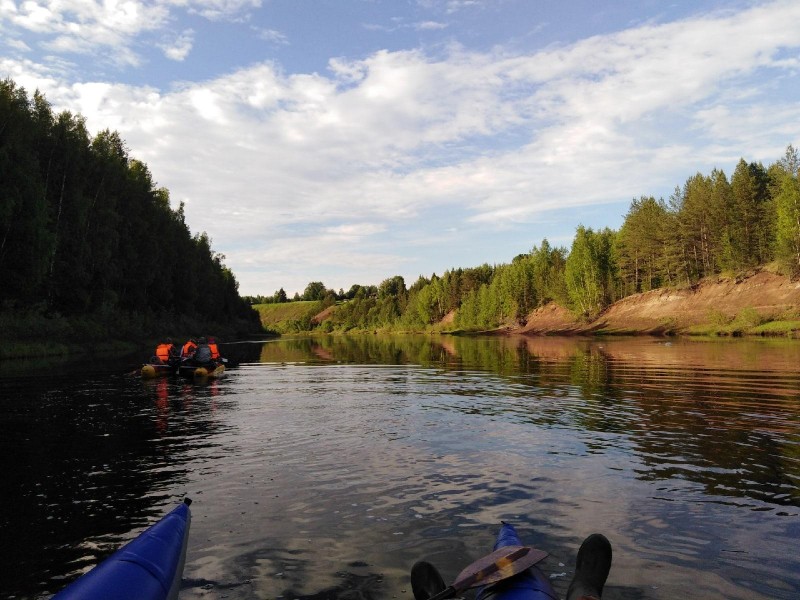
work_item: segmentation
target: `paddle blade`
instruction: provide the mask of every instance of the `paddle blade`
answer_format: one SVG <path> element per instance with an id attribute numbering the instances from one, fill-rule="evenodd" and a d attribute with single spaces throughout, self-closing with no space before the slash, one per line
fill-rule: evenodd
<path id="1" fill-rule="evenodd" d="M 459 592 L 474 587 L 491 584 L 508 578 L 520 573 L 544 559 L 549 553 L 525 546 L 507 546 L 499 549 L 471 564 L 462 571 L 451 586 Z"/>

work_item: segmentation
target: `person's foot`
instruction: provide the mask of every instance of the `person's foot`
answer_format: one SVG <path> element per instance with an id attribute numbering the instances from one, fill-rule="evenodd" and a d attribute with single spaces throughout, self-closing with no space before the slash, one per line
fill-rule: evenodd
<path id="1" fill-rule="evenodd" d="M 447 587 L 437 569 L 431 564 L 424 561 L 419 561 L 412 566 L 411 573 L 411 581 L 412 589 L 415 600 L 427 600 Z"/>
<path id="2" fill-rule="evenodd" d="M 601 534 L 592 534 L 584 540 L 578 552 L 576 563 L 576 571 L 567 593 L 566 600 L 577 600 L 594 598 L 600 600 L 602 591 L 610 570 L 612 559 L 612 550 L 610 542 Z"/>

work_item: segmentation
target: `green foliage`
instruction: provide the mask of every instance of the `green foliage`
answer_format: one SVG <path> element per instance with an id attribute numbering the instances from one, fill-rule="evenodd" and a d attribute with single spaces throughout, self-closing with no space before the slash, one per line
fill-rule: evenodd
<path id="1" fill-rule="evenodd" d="M 552 248 L 546 239 L 527 254 L 518 255 L 508 264 L 446 271 L 442 276 L 420 277 L 406 290 L 402 276 L 385 279 L 377 288 L 355 285 L 339 299 L 350 300 L 337 306 L 327 327 L 337 331 L 393 329 L 398 330 L 437 330 L 454 310 L 453 328 L 472 332 L 525 323 L 531 311 L 552 301 L 569 307 L 587 318 L 593 318 L 611 303 L 627 295 L 668 286 L 692 284 L 705 277 L 723 272 L 738 273 L 777 257 L 787 272 L 800 276 L 800 158 L 790 145 L 783 160 L 767 168 L 740 160 L 730 183 L 723 171 L 714 169 L 709 176 L 697 173 L 676 190 L 669 203 L 646 196 L 633 200 L 619 232 L 578 227 L 569 253 L 563 248 Z M 758 314 L 744 310 L 735 320 L 712 310 L 708 332 L 718 334 L 762 327 Z M 675 323 L 664 323 L 664 329 L 675 329 Z"/>
<path id="2" fill-rule="evenodd" d="M 688 333 L 693 335 L 714 336 L 738 336 L 743 334 L 770 335 L 788 333 L 793 329 L 784 322 L 779 325 L 769 325 L 770 318 L 761 315 L 754 307 L 746 307 L 733 317 L 716 310 L 710 310 L 707 317 L 708 323 L 689 328 Z"/>
<path id="3" fill-rule="evenodd" d="M 676 244 L 680 249 L 681 268 L 688 282 L 693 282 L 701 278 L 714 273 L 720 251 L 718 237 L 713 222 L 725 211 L 714 205 L 712 179 L 698 173 L 687 181 L 682 190 L 677 192 L 672 199 L 672 208 L 677 215 Z"/>
<path id="4" fill-rule="evenodd" d="M 753 307 L 745 307 L 737 314 L 734 320 L 734 324 L 746 330 L 759 326 L 767 320 Z"/>
<path id="5" fill-rule="evenodd" d="M 253 306 L 259 316 L 262 327 L 266 330 L 282 333 L 309 331 L 312 327 L 312 318 L 322 310 L 322 303 L 318 301 L 298 301 L 289 303 L 278 303 L 258 304 Z"/>
<path id="6" fill-rule="evenodd" d="M 800 179 L 800 166 L 796 151 L 790 146 L 787 150 L 787 154 L 775 177 L 777 194 L 775 198 L 776 216 L 776 230 L 775 253 L 778 261 L 786 272 L 793 278 L 800 276 Z"/>
<path id="7" fill-rule="evenodd" d="M 773 336 L 797 336 L 800 331 L 800 320 L 795 319 L 793 320 L 779 320 L 766 322 L 751 329 L 749 333 L 756 335 Z"/>
<path id="8" fill-rule="evenodd" d="M 624 295 L 651 290 L 672 282 L 675 276 L 676 268 L 674 257 L 669 248 L 672 229 L 667 206 L 663 201 L 657 201 L 652 197 L 644 197 L 633 201 L 617 237 L 615 250 Z"/>
<path id="9" fill-rule="evenodd" d="M 566 261 L 565 270 L 566 285 L 571 305 L 576 312 L 589 318 L 594 317 L 614 300 L 617 276 L 613 250 L 616 234 L 608 229 L 596 233 L 590 228 L 579 226 L 571 249 Z"/>
<path id="10" fill-rule="evenodd" d="M 565 248 L 552 248 L 545 237 L 539 247 L 534 246 L 530 254 L 533 282 L 533 287 L 536 291 L 537 297 L 537 306 L 542 306 L 547 303 L 553 301 L 563 305 L 568 304 L 568 293 L 566 285 L 565 271 L 567 252 Z"/>
<path id="11" fill-rule="evenodd" d="M 0 304 L 8 314 L 37 306 L 25 320 L 35 332 L 38 327 L 59 330 L 52 315 L 65 315 L 69 323 L 67 334 L 96 338 L 107 334 L 106 316 L 115 315 L 122 329 L 162 325 L 140 315 L 171 315 L 174 319 L 258 322 L 249 304 L 258 304 L 263 326 L 284 331 L 306 331 L 320 327 L 327 331 L 424 330 L 446 326 L 467 330 L 480 330 L 525 323 L 532 310 L 554 301 L 590 318 L 623 296 L 668 285 L 688 284 L 723 271 L 737 273 L 774 259 L 793 277 L 800 276 L 800 157 L 791 145 L 782 159 L 766 169 L 761 164 L 740 160 L 730 180 L 717 168 L 708 175 L 697 173 L 675 192 L 668 203 L 645 196 L 633 201 L 619 232 L 578 227 L 570 250 L 551 247 L 547 240 L 506 264 L 452 269 L 439 276 L 421 276 L 408 288 L 402 276 L 389 277 L 378 285 L 356 285 L 338 294 L 316 280 L 290 302 L 282 287 L 273 296 L 239 297 L 237 281 L 205 232 L 192 235 L 185 223 L 183 205 L 172 210 L 168 190 L 157 188 L 146 164 L 131 157 L 117 132 L 104 131 L 90 138 L 83 117 L 66 112 L 55 114 L 40 93 L 31 97 L 9 80 L 0 83 L 0 179 L 3 183 L 0 205 Z M 744 312 L 732 323 L 718 323 L 719 327 L 760 327 L 758 315 Z M 315 317 L 324 307 L 334 308 L 321 326 Z M 286 314 L 268 313 L 265 307 L 293 307 Z M 21 335 L 9 321 L 4 323 L 5 331 Z"/>
<path id="12" fill-rule="evenodd" d="M 314 301 L 323 300 L 326 295 L 327 291 L 323 282 L 310 282 L 306 287 L 302 296 L 302 299 L 306 301 Z"/>
<path id="13" fill-rule="evenodd" d="M 738 163 L 731 182 L 732 202 L 729 213 L 731 217 L 726 225 L 725 231 L 728 242 L 728 255 L 726 259 L 727 266 L 734 270 L 740 270 L 764 263 L 771 259 L 770 252 L 770 233 L 768 225 L 771 219 L 768 210 L 768 179 L 766 171 L 760 164 L 753 163 L 747 164 L 742 158 Z"/>
<path id="14" fill-rule="evenodd" d="M 707 320 L 710 324 L 718 327 L 722 326 L 726 326 L 732 321 L 731 317 L 720 311 L 715 309 L 710 309 L 707 314 Z"/>
<path id="15" fill-rule="evenodd" d="M 185 224 L 182 206 L 171 210 L 167 190 L 156 187 L 146 164 L 131 157 L 117 132 L 104 131 L 90 139 L 83 117 L 66 112 L 55 115 L 46 100 L 37 91 L 32 100 L 10 80 L 0 81 L 0 180 L 3 184 L 0 207 L 0 302 L 6 310 L 25 311 L 28 306 L 41 305 L 45 314 L 60 314 L 71 319 L 73 334 L 93 339 L 107 333 L 102 324 L 82 323 L 77 317 L 89 314 L 165 314 L 184 315 L 195 321 L 245 322 L 257 329 L 257 316 L 239 296 L 237 281 L 223 263 L 224 257 L 211 249 L 211 241 L 205 233 L 192 236 Z"/>

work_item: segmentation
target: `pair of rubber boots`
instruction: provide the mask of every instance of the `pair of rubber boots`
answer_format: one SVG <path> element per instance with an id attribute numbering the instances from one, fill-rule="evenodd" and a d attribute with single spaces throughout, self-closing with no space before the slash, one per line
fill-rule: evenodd
<path id="1" fill-rule="evenodd" d="M 567 592 L 566 600 L 600 600 L 605 583 L 609 574 L 612 560 L 612 549 L 609 541 L 601 534 L 592 534 L 584 540 L 579 549 L 576 561 L 576 570 Z M 441 576 L 434 566 L 424 561 L 419 561 L 412 567 L 411 576 L 412 588 L 415 600 L 427 600 L 447 587 Z"/>

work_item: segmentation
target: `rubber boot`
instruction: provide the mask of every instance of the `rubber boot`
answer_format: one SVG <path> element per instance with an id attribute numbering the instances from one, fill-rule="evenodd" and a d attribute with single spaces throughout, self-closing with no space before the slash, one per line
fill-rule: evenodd
<path id="1" fill-rule="evenodd" d="M 431 564 L 424 561 L 419 561 L 412 566 L 411 573 L 411 581 L 412 589 L 415 600 L 427 600 L 447 587 L 437 569 Z"/>
<path id="2" fill-rule="evenodd" d="M 584 540 L 577 554 L 576 571 L 567 593 L 566 600 L 588 600 L 592 599 L 599 600 L 610 570 L 612 559 L 612 550 L 610 542 L 601 534 L 592 534 Z"/>

